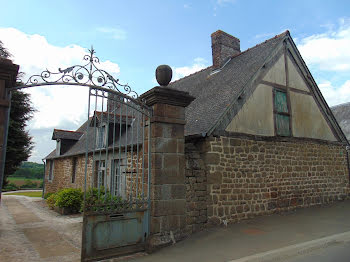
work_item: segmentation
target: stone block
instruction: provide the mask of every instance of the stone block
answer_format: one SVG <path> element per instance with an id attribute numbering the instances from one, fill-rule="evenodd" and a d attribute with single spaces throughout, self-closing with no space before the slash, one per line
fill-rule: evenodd
<path id="1" fill-rule="evenodd" d="M 207 176 L 207 183 L 210 184 L 221 184 L 222 182 L 222 173 L 220 172 L 215 172 L 213 173 L 208 173 Z"/>
<path id="2" fill-rule="evenodd" d="M 157 137 L 152 139 L 152 145 L 151 152 L 154 153 L 177 153 L 177 139 L 175 138 L 169 138 Z"/>
<path id="3" fill-rule="evenodd" d="M 204 154 L 204 160 L 207 165 L 212 165 L 219 164 L 220 160 L 220 155 L 219 153 L 209 152 Z"/>
<path id="4" fill-rule="evenodd" d="M 185 170 L 178 170 L 178 168 L 168 168 L 160 169 L 152 168 L 152 173 L 151 180 L 152 184 L 184 184 L 185 182 Z"/>
<path id="5" fill-rule="evenodd" d="M 209 218 L 208 219 L 208 223 L 214 225 L 220 225 L 221 221 L 218 217 L 211 217 Z"/>
<path id="6" fill-rule="evenodd" d="M 184 215 L 186 211 L 186 200 L 184 199 L 176 200 L 158 200 L 152 201 L 152 207 L 151 212 L 152 216 L 157 216 L 178 215 Z"/>

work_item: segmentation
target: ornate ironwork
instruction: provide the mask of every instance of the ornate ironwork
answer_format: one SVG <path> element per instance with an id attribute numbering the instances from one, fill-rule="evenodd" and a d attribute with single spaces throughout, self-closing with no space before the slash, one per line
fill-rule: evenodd
<path id="1" fill-rule="evenodd" d="M 56 84 L 71 84 L 96 86 L 108 88 L 130 96 L 133 98 L 138 98 L 138 94 L 134 91 L 131 88 L 128 84 L 120 84 L 119 79 L 115 79 L 111 74 L 102 69 L 100 69 L 95 65 L 100 63 L 99 58 L 95 56 L 95 51 L 92 46 L 89 50 L 89 54 L 84 55 L 83 60 L 88 61 L 85 65 L 76 65 L 63 69 L 59 68 L 57 72 L 51 72 L 47 69 L 42 72 L 41 74 L 33 75 L 28 79 L 24 86 L 42 85 L 49 84 L 49 85 Z M 51 78 L 55 78 L 54 80 Z"/>

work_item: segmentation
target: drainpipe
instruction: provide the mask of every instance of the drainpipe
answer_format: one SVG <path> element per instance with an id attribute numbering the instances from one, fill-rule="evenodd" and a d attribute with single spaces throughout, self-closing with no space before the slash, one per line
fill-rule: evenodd
<path id="1" fill-rule="evenodd" d="M 44 165 L 44 172 L 43 181 L 43 185 L 42 198 L 44 198 L 45 190 L 45 182 L 46 168 L 46 163 L 43 158 L 42 161 Z"/>
<path id="2" fill-rule="evenodd" d="M 350 145 L 346 146 L 346 153 L 347 165 L 348 169 L 349 183 L 350 185 L 350 165 L 349 156 L 350 146 L 348 146 Z"/>

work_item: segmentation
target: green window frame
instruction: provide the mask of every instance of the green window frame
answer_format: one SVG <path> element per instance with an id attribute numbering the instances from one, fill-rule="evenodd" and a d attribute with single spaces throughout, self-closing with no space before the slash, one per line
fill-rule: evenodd
<path id="1" fill-rule="evenodd" d="M 290 117 L 289 107 L 287 93 L 286 91 L 275 88 L 274 91 L 274 109 L 275 127 L 275 131 L 276 135 L 281 136 L 291 136 Z"/>

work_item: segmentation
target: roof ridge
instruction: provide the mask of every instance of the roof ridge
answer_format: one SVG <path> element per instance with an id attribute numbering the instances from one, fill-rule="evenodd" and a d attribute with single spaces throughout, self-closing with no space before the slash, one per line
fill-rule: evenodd
<path id="1" fill-rule="evenodd" d="M 277 35 L 276 35 L 273 37 L 266 40 L 265 41 L 255 45 L 255 46 L 249 48 L 245 50 L 244 51 L 234 55 L 229 58 L 234 58 L 249 51 L 258 47 L 264 44 L 285 35 L 289 35 L 290 34 L 289 30 L 287 30 L 283 32 Z"/>
<path id="2" fill-rule="evenodd" d="M 67 132 L 78 133 L 82 133 L 84 132 L 76 131 L 69 130 L 57 129 L 55 127 L 54 131 L 60 131 Z"/>
<path id="3" fill-rule="evenodd" d="M 345 103 L 341 103 L 337 105 L 330 107 L 331 109 L 342 106 L 346 105 L 350 105 L 350 102 L 343 102 Z"/>
<path id="4" fill-rule="evenodd" d="M 249 48 L 244 51 L 237 54 L 229 57 L 231 59 L 239 56 L 249 51 L 266 43 L 273 40 L 285 35 L 290 35 L 289 29 L 273 37 L 266 40 L 265 41 L 255 45 L 255 46 Z M 187 78 L 203 71 L 210 68 L 214 66 L 212 64 L 211 66 L 209 66 L 193 73 L 176 80 L 170 83 L 169 85 L 173 84 L 181 80 L 183 80 Z"/>

